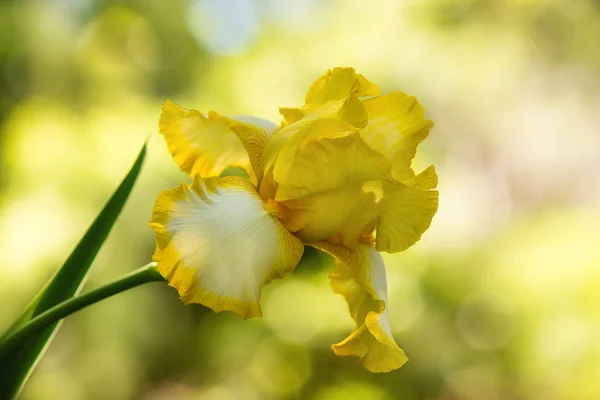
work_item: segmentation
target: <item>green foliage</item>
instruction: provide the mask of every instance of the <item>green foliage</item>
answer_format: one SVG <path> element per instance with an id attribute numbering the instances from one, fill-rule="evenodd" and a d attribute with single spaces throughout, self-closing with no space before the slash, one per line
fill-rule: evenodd
<path id="1" fill-rule="evenodd" d="M 4 335 L 14 332 L 24 325 L 33 318 L 59 303 L 72 297 L 81 290 L 90 267 L 98 252 L 105 241 L 131 192 L 142 167 L 146 152 L 146 144 L 144 144 L 133 166 L 66 261 L 28 306 L 23 313 Z M 57 322 L 33 334 L 16 348 L 1 356 L 0 361 L 0 399 L 15 397 L 18 393 L 38 362 L 61 323 Z"/>

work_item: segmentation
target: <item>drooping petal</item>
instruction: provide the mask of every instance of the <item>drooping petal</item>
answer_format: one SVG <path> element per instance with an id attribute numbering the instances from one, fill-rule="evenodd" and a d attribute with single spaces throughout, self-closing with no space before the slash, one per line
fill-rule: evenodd
<path id="1" fill-rule="evenodd" d="M 317 242 L 314 246 L 332 255 L 336 260 L 336 268 L 330 275 L 330 283 L 334 292 L 343 295 L 348 304 L 350 313 L 356 324 L 355 330 L 345 339 L 339 343 L 332 346 L 333 351 L 338 355 L 359 357 L 359 362 L 371 372 L 387 372 L 399 368 L 408 360 L 403 350 L 399 348 L 392 336 L 388 318 L 388 311 L 386 307 L 387 297 L 387 285 L 384 264 L 380 254 L 369 244 L 360 244 L 356 249 L 350 249 L 346 246 L 333 244 L 328 242 Z"/>
<path id="2" fill-rule="evenodd" d="M 404 180 L 413 177 L 414 173 L 411 168 L 411 162 L 415 155 L 417 146 L 428 136 L 430 130 L 433 126 L 433 122 L 424 119 L 424 110 L 414 97 L 398 92 L 393 92 L 386 95 L 365 100 L 363 104 L 368 114 L 368 125 L 361 130 L 361 135 L 368 144 L 380 152 L 392 162 L 394 177 L 399 180 Z"/>
<path id="3" fill-rule="evenodd" d="M 219 175 L 227 166 L 236 166 L 244 168 L 249 175 L 253 175 L 254 171 L 250 167 L 256 165 L 260 159 L 264 145 L 276 127 L 273 123 L 263 120 L 256 124 L 256 118 L 251 124 L 247 118 L 234 119 L 225 117 L 213 112 L 206 116 L 196 110 L 188 110 L 167 99 L 163 107 L 163 111 L 159 123 L 159 130 L 164 137 L 171 154 L 181 170 L 188 173 L 191 177 Z"/>
<path id="4" fill-rule="evenodd" d="M 379 208 L 376 229 L 376 250 L 392 253 L 403 251 L 418 241 L 423 233 L 428 229 L 438 208 L 439 194 L 437 190 L 432 190 L 437 184 L 437 177 L 434 167 L 431 166 L 418 175 L 401 183 L 382 183 L 383 196 L 378 204 Z"/>
<path id="5" fill-rule="evenodd" d="M 303 243 L 287 231 L 274 215 L 269 213 L 252 184 L 243 178 L 237 177 L 215 178 L 195 179 L 194 184 L 163 191 L 156 201 L 150 226 L 155 231 L 157 247 L 153 258 L 158 264 L 159 271 L 179 293 L 185 303 L 200 303 L 216 311 L 233 310 L 246 318 L 261 316 L 259 300 L 262 287 L 273 279 L 280 278 L 294 269 L 303 254 Z"/>
<path id="6" fill-rule="evenodd" d="M 367 113 L 358 97 L 379 95 L 380 91 L 378 87 L 363 76 L 356 73 L 353 68 L 334 68 L 318 79 L 312 84 L 306 96 L 304 106 L 297 108 L 280 108 L 280 112 L 285 118 L 284 124 L 290 124 L 305 118 L 313 119 L 324 118 L 338 119 L 357 127 L 364 127 L 367 122 Z"/>

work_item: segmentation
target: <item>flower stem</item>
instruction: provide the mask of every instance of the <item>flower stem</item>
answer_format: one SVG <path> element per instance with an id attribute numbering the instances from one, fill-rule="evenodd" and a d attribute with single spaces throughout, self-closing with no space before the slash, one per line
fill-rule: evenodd
<path id="1" fill-rule="evenodd" d="M 0 343 L 0 357 L 18 343 L 32 333 L 64 318 L 84 308 L 109 297 L 145 283 L 164 280 L 156 268 L 156 263 L 152 262 L 112 282 L 81 295 L 67 299 L 33 318 L 18 329 L 5 336 Z"/>

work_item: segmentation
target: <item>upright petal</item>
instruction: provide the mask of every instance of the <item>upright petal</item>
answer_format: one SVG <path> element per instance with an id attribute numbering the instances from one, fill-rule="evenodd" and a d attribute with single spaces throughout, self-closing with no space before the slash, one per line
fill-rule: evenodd
<path id="1" fill-rule="evenodd" d="M 283 147 L 275 164 L 273 173 L 275 181 L 279 184 L 276 200 L 280 201 L 299 198 L 314 193 L 348 185 L 349 183 L 358 182 L 362 183 L 370 180 L 391 178 L 389 161 L 384 158 L 381 154 L 368 146 L 356 131 L 349 130 L 346 125 L 334 120 L 317 120 L 313 125 L 312 132 L 307 137 L 298 136 Z M 316 135 L 314 131 L 323 131 Z"/>
<path id="2" fill-rule="evenodd" d="M 368 125 L 361 130 L 361 135 L 369 145 L 378 150 L 392 162 L 394 177 L 399 180 L 410 179 L 414 174 L 411 168 L 411 162 L 415 155 L 417 146 L 428 136 L 430 130 L 433 126 L 433 122 L 424 119 L 424 110 L 414 97 L 398 92 L 393 92 L 386 95 L 365 100 L 363 104 L 368 114 Z"/>
<path id="3" fill-rule="evenodd" d="M 332 238 L 338 242 L 352 247 L 356 244 L 362 234 L 370 233 L 373 229 L 366 229 L 377 216 L 377 196 L 373 193 L 366 190 L 359 184 L 352 184 L 313 194 L 297 199 L 283 201 L 278 203 L 281 209 L 279 216 L 283 224 L 296 236 L 306 242 L 312 242 Z"/>
<path id="4" fill-rule="evenodd" d="M 355 73 L 354 68 L 334 68 L 318 79 L 312 84 L 306 96 L 304 106 L 297 108 L 280 108 L 280 112 L 285 118 L 284 124 L 290 124 L 305 118 L 313 119 L 324 118 L 332 118 L 344 121 L 355 127 L 364 127 L 367 122 L 367 114 L 359 98 L 361 96 L 368 96 L 379 95 L 380 91 L 378 87 L 363 76 Z"/>
<path id="5" fill-rule="evenodd" d="M 242 143 L 248 155 L 252 167 L 259 181 L 263 174 L 260 163 L 264 149 L 272 134 L 276 130 L 277 126 L 272 122 L 259 119 L 255 117 L 241 116 L 230 118 L 211 111 L 209 114 L 209 120 L 222 123 L 234 132 L 238 137 Z"/>
<path id="6" fill-rule="evenodd" d="M 283 211 L 279 216 L 285 226 L 297 236 L 306 242 L 323 240 L 337 234 L 341 243 L 351 245 L 357 241 L 366 226 L 376 217 L 375 210 L 377 195 L 365 187 L 368 182 L 380 180 L 391 180 L 390 164 L 382 155 L 370 148 L 356 132 L 340 121 L 332 120 L 317 120 L 312 123 L 313 127 L 308 133 L 301 132 L 285 144 L 280 151 L 273 170 L 273 180 L 278 184 L 274 200 L 280 204 Z"/>
<path id="7" fill-rule="evenodd" d="M 275 167 L 278 171 L 277 174 L 282 184 L 286 180 L 285 176 L 289 171 L 291 164 L 297 153 L 303 150 L 309 142 L 327 138 L 329 139 L 340 138 L 356 133 L 355 129 L 349 125 L 341 121 L 333 119 L 319 119 L 315 120 L 305 119 L 283 127 L 274 133 L 266 145 L 262 155 L 261 164 L 261 168 L 266 178 L 274 179 Z M 270 199 L 274 197 L 275 193 L 274 189 L 278 187 L 279 183 L 266 182 L 266 186 L 269 186 L 273 190 L 267 190 L 263 187 L 263 183 L 259 180 L 261 196 L 265 199 Z M 308 177 L 314 177 L 313 172 Z"/>
<path id="8" fill-rule="evenodd" d="M 287 231 L 274 215 L 269 212 L 250 182 L 240 177 L 195 179 L 194 184 L 164 191 L 159 196 L 154 207 L 150 226 L 155 231 L 157 247 L 153 258 L 158 264 L 159 271 L 179 293 L 184 303 L 200 303 L 216 311 L 233 310 L 246 318 L 261 316 L 259 300 L 262 287 L 273 279 L 280 278 L 295 268 L 303 253 L 303 243 Z"/>
<path id="9" fill-rule="evenodd" d="M 305 134 L 306 131 L 313 131 L 313 127 L 316 121 L 303 120 L 293 124 L 284 126 L 272 135 L 266 145 L 263 151 L 259 167 L 263 175 L 259 177 L 257 186 L 258 186 L 261 197 L 266 201 L 275 197 L 275 193 L 278 185 L 273 179 L 273 172 L 274 166 L 283 148 L 298 137 Z M 291 144 L 292 148 L 295 145 Z"/>
<path id="10" fill-rule="evenodd" d="M 437 190 L 432 190 L 437 184 L 437 177 L 434 167 L 431 166 L 418 175 L 401 183 L 383 183 L 382 188 L 382 198 L 378 205 L 379 207 L 376 229 L 376 250 L 392 253 L 403 251 L 418 241 L 423 233 L 429 228 L 433 217 L 437 212 L 439 200 L 439 194 Z"/>
<path id="11" fill-rule="evenodd" d="M 336 259 L 336 268 L 330 275 L 330 284 L 335 292 L 344 296 L 348 304 L 350 313 L 356 324 L 355 330 L 345 339 L 339 343 L 332 346 L 333 351 L 338 355 L 359 357 L 359 362 L 371 372 L 387 372 L 399 368 L 408 360 L 403 350 L 399 348 L 393 338 L 389 324 L 387 305 L 387 287 L 384 263 L 379 253 L 369 244 L 361 244 L 353 250 L 347 247 L 326 242 L 320 242 L 313 245 L 331 255 Z"/>
<path id="12" fill-rule="evenodd" d="M 186 110 L 168 99 L 163 106 L 163 110 L 159 123 L 159 130 L 164 137 L 170 152 L 179 168 L 193 177 L 218 175 L 228 166 L 236 166 L 244 168 L 249 175 L 253 174 L 252 166 L 260 159 L 264 145 L 276 127 L 276 125 L 263 120 L 258 124 L 254 119 L 251 124 L 247 118 L 230 119 L 213 112 L 206 116 L 196 110 Z"/>
<path id="13" fill-rule="evenodd" d="M 338 100 L 345 97 L 350 93 L 360 97 L 365 96 L 376 96 L 380 95 L 380 90 L 378 86 L 368 80 L 362 74 L 357 74 L 353 68 L 349 67 L 338 67 L 329 70 L 312 84 L 307 93 L 305 100 L 306 104 L 310 104 L 321 105 L 333 100 Z"/>

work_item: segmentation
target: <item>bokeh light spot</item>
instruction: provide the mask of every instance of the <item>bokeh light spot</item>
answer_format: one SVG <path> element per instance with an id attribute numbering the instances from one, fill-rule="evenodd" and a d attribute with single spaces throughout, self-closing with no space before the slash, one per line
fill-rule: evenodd
<path id="1" fill-rule="evenodd" d="M 263 391 L 272 395 L 283 395 L 296 392 L 301 388 L 308 379 L 312 372 L 311 359 L 310 354 L 306 348 L 288 345 L 275 339 L 266 339 L 256 350 L 253 363 L 249 366 L 249 373 L 256 386 Z"/>
<path id="2" fill-rule="evenodd" d="M 505 345 L 514 333 L 515 325 L 514 315 L 508 305 L 499 298 L 486 294 L 475 294 L 465 299 L 462 303 L 459 309 L 456 321 L 459 332 L 468 345 L 475 349 L 482 350 L 490 350 L 499 348 Z"/>
<path id="3" fill-rule="evenodd" d="M 298 279 L 294 280 L 290 279 L 274 289 L 263 303 L 265 322 L 272 327 L 280 338 L 299 343 L 306 343 L 316 336 L 323 329 L 328 316 L 332 293 L 316 286 Z"/>

